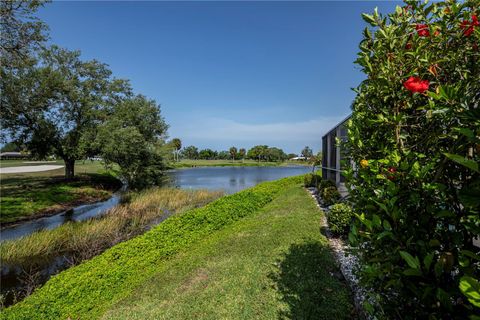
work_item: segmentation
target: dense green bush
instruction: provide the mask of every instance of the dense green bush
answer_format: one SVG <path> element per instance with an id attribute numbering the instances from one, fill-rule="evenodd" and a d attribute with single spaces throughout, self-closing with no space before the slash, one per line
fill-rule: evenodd
<path id="1" fill-rule="evenodd" d="M 309 173 L 304 175 L 304 186 L 307 187 L 316 187 L 321 180 L 321 176 L 315 173 Z"/>
<path id="2" fill-rule="evenodd" d="M 327 214 L 328 224 L 329 224 L 329 228 L 333 234 L 342 236 L 346 236 L 348 233 L 354 216 L 352 208 L 348 205 L 344 203 L 339 203 L 331 206 Z"/>
<path id="3" fill-rule="evenodd" d="M 324 188 L 321 194 L 322 199 L 324 204 L 328 206 L 329 206 L 336 203 L 340 198 L 340 194 L 335 186 Z"/>
<path id="4" fill-rule="evenodd" d="M 51 278 L 45 285 L 21 302 L 2 311 L 0 319 L 92 319 L 97 318 L 112 305 L 120 300 L 135 287 L 150 277 L 156 270 L 158 262 L 190 246 L 216 231 L 246 216 L 254 214 L 275 198 L 277 194 L 289 186 L 301 183 L 302 177 L 293 177 L 260 184 L 255 187 L 219 199 L 202 208 L 192 210 L 170 218 L 143 235 L 117 245 L 98 256 Z"/>
<path id="5" fill-rule="evenodd" d="M 331 180 L 324 179 L 320 179 L 317 185 L 317 187 L 320 193 L 326 188 L 329 187 L 336 187 L 336 183 Z"/>
<path id="6" fill-rule="evenodd" d="M 479 164 L 480 142 L 480 51 L 479 0 L 453 1 L 426 3 L 407 0 L 407 4 L 386 17 L 376 12 L 363 18 L 372 26 L 365 29 L 357 61 L 367 76 L 358 88 L 351 119 L 348 126 L 349 140 L 347 147 L 358 171 L 348 171 L 350 194 L 358 219 L 349 237 L 353 244 L 358 244 L 362 265 L 359 275 L 363 284 L 373 292 L 377 304 L 365 306 L 379 318 L 424 319 L 466 319 L 480 314 L 479 251 L 472 241 L 480 235 L 480 177 Z"/>

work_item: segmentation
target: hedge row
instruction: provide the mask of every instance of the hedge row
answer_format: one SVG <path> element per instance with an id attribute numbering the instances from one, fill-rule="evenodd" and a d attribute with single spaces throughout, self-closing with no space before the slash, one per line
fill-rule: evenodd
<path id="1" fill-rule="evenodd" d="M 0 319 L 78 319 L 87 319 L 98 318 L 111 306 L 125 296 L 133 289 L 153 275 L 160 261 L 188 247 L 216 231 L 246 216 L 253 214 L 270 202 L 287 186 L 303 182 L 301 177 L 293 177 L 264 183 L 232 195 L 224 197 L 202 208 L 191 210 L 180 215 L 172 217 L 143 235 L 119 244 L 94 258 L 53 277 L 43 286 L 23 301 L 3 311 Z"/>

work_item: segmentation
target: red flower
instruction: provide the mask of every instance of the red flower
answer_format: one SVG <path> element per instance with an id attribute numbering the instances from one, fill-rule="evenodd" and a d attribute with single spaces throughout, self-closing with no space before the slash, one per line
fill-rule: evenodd
<path id="1" fill-rule="evenodd" d="M 391 181 L 395 180 L 395 176 L 393 175 L 397 172 L 397 168 L 393 167 L 389 167 L 387 170 L 389 174 L 387 174 L 387 179 L 389 179 Z"/>
<path id="2" fill-rule="evenodd" d="M 410 42 L 406 44 L 405 47 L 406 50 L 410 50 L 412 48 L 412 44 Z"/>
<path id="3" fill-rule="evenodd" d="M 403 83 L 404 87 L 408 90 L 412 92 L 417 92 L 422 93 L 428 90 L 429 88 L 429 81 L 420 79 L 421 78 L 411 76 L 410 78 Z"/>
<path id="4" fill-rule="evenodd" d="M 480 26 L 480 23 L 476 15 L 472 15 L 472 21 L 465 20 L 463 21 L 462 22 L 460 26 L 461 29 L 464 30 L 464 35 L 467 37 L 472 36 L 470 35 L 474 32 L 474 28 L 477 26 Z"/>
<path id="5" fill-rule="evenodd" d="M 424 24 L 417 24 L 416 27 L 417 32 L 420 37 L 429 37 L 430 35 L 430 34 L 429 30 L 428 25 Z"/>

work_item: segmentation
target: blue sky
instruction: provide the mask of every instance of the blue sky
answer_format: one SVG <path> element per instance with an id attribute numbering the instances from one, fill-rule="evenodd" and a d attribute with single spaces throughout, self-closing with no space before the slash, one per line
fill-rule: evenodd
<path id="1" fill-rule="evenodd" d="M 257 144 L 266 144 L 283 148 L 287 152 L 299 153 L 306 144 L 316 151 L 320 148 L 322 134 L 348 114 L 354 95 L 351 89 L 359 84 L 364 77 L 353 63 L 365 24 L 361 18 L 361 12 L 371 12 L 376 5 L 382 13 L 394 10 L 395 2 L 350 1 L 332 2 L 137 2 L 61 2 L 49 3 L 38 14 L 50 27 L 51 42 L 70 49 L 80 49 L 84 59 L 97 59 L 109 65 L 116 77 L 130 79 L 135 91 L 154 99 L 160 104 L 163 115 L 170 126 L 169 136 L 181 138 L 184 145 L 193 145 L 221 150 L 234 146 L 248 148 Z"/>

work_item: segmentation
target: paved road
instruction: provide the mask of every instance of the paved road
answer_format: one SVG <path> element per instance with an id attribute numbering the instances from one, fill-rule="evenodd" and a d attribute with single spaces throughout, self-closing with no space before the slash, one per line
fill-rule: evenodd
<path id="1" fill-rule="evenodd" d="M 53 170 L 62 168 L 65 166 L 61 165 L 38 165 L 34 166 L 24 166 L 12 167 L 0 168 L 0 174 L 5 173 L 3 174 L 12 173 L 20 173 L 39 172 Z"/>

